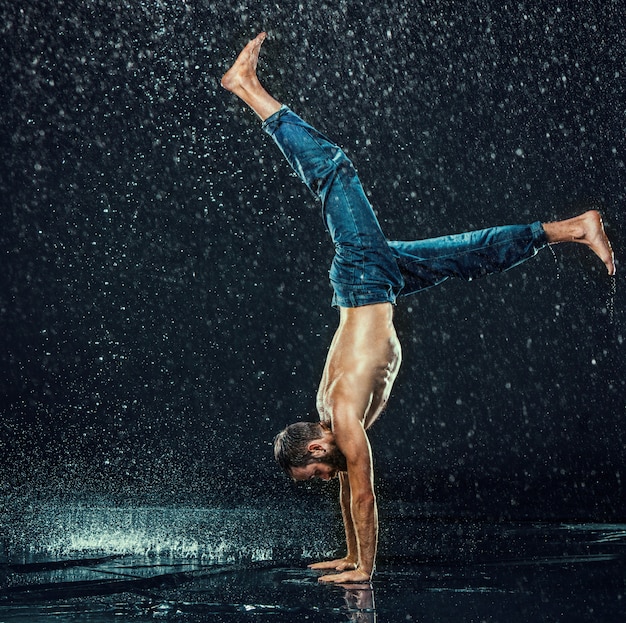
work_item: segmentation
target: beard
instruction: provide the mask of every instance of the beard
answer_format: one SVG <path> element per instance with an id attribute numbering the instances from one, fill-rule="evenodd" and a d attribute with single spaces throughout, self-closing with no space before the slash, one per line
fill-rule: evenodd
<path id="1" fill-rule="evenodd" d="M 345 456 L 339 450 L 334 444 L 328 451 L 324 457 L 319 461 L 330 466 L 336 471 L 343 472 L 347 472 L 347 464 Z"/>

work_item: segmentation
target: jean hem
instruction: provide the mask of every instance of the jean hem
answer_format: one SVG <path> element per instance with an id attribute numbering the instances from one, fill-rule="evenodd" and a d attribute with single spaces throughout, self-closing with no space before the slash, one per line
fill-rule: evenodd
<path id="1" fill-rule="evenodd" d="M 546 234 L 542 224 L 539 220 L 530 224 L 532 234 L 536 249 L 538 250 L 542 248 L 548 244 L 548 242 Z"/>
<path id="2" fill-rule="evenodd" d="M 374 291 L 370 288 L 365 292 L 360 292 L 352 286 L 348 286 L 346 292 L 340 293 L 335 285 L 333 285 L 334 293 L 331 305 L 336 308 L 338 307 L 351 308 L 364 306 L 383 303 L 387 303 L 396 304 L 397 295 L 393 292 L 386 289 L 379 291 Z"/>
<path id="3" fill-rule="evenodd" d="M 282 116 L 287 112 L 291 111 L 286 105 L 282 104 L 279 110 L 274 113 L 264 120 L 261 125 L 261 129 L 266 132 L 270 133 L 268 130 L 268 126 L 275 122 Z"/>

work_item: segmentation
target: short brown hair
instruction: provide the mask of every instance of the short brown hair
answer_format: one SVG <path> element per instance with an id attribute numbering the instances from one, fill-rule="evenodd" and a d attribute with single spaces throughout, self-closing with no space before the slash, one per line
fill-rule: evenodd
<path id="1" fill-rule="evenodd" d="M 299 467 L 307 465 L 312 461 L 312 457 L 308 449 L 309 442 L 322 438 L 324 433 L 321 423 L 317 422 L 298 422 L 288 426 L 277 435 L 274 440 L 274 455 L 276 460 L 283 471 L 289 475 L 294 467 Z"/>

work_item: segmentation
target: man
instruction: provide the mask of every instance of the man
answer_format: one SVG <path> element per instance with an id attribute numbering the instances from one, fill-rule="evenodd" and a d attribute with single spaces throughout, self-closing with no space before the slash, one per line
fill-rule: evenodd
<path id="1" fill-rule="evenodd" d="M 340 583 L 369 582 L 374 569 L 378 528 L 371 451 L 366 432 L 382 411 L 388 399 L 401 362 L 401 348 L 393 324 L 392 307 L 398 295 L 407 295 L 437 284 L 449 277 L 473 278 L 506 270 L 528 259 L 548 244 L 570 241 L 587 245 L 605 264 L 610 275 L 615 273 L 613 254 L 598 212 L 590 211 L 568 220 L 544 224 L 508 226 L 414 242 L 392 242 L 385 239 L 352 165 L 341 149 L 272 97 L 258 81 L 256 70 L 260 49 L 266 35 L 261 33 L 245 47 L 222 81 L 222 85 L 246 103 L 262 120 L 264 130 L 272 137 L 299 176 L 322 202 L 324 219 L 336 249 L 329 276 L 334 290 L 333 305 L 340 309 L 339 325 L 330 346 L 317 397 L 320 423 L 299 423 L 286 428 L 275 439 L 275 455 L 282 468 L 295 480 L 339 478 L 341 504 L 348 552 L 344 558 L 310 565 L 316 569 L 339 571 L 322 577 L 320 581 Z"/>

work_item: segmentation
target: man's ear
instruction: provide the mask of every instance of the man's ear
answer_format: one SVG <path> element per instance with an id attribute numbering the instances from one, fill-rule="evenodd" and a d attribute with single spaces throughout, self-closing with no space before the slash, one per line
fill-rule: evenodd
<path id="1" fill-rule="evenodd" d="M 317 440 L 313 440 L 315 441 L 310 442 L 307 448 L 308 452 L 316 458 L 318 458 L 326 454 L 327 450 L 324 444 Z"/>

